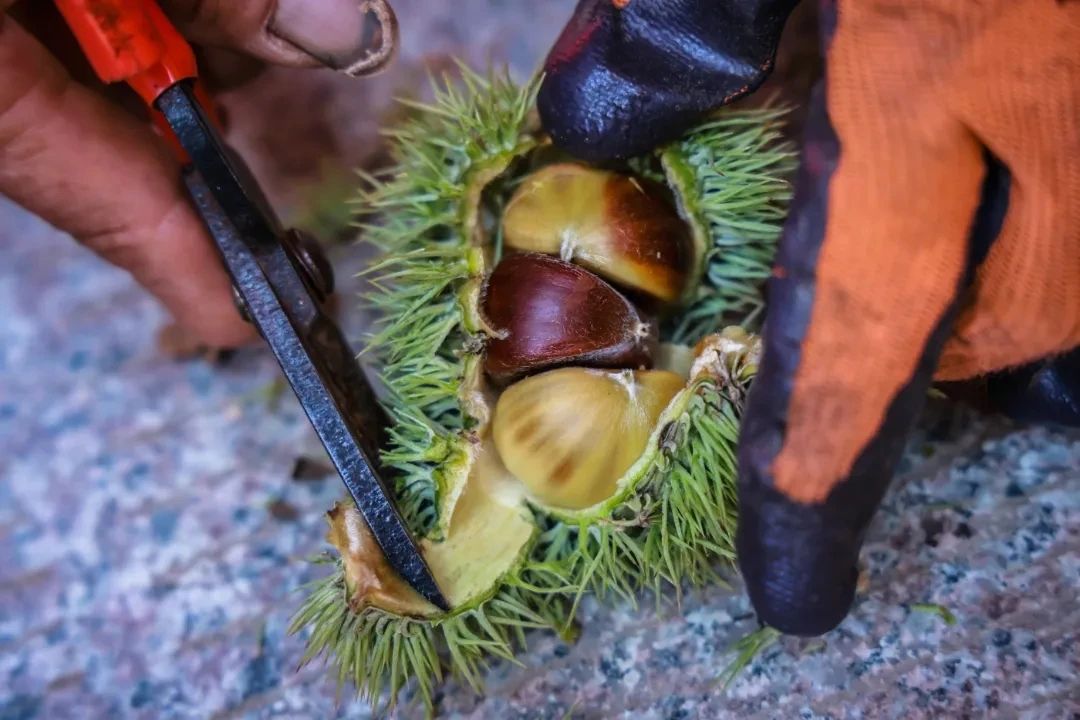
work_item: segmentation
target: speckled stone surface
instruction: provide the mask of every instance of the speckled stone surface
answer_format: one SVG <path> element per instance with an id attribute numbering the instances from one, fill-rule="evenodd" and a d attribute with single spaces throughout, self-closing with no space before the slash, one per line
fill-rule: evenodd
<path id="1" fill-rule="evenodd" d="M 277 375 L 271 359 L 263 352 L 243 352 L 222 366 L 165 359 L 151 339 L 162 313 L 127 277 L 6 203 L 0 207 L 5 264 L 0 278 L 0 558 L 0 720 L 124 717 L 163 718 L 368 717 L 366 706 L 336 695 L 317 667 L 296 671 L 303 640 L 285 634 L 300 585 L 320 571 L 303 560 L 324 548 L 322 513 L 339 494 L 334 479 L 291 480 L 296 457 L 319 454 L 316 441 L 290 397 L 269 405 L 263 390 Z M 755 626 L 741 593 L 713 588 L 662 610 L 585 607 L 583 636 L 571 647 L 538 633 L 519 666 L 495 665 L 484 699 L 451 682 L 439 699 L 446 717 L 470 718 L 580 718 L 843 717 L 1065 717 L 1080 710 L 1080 435 L 939 410 L 917 437 L 867 543 L 868 586 L 851 618 L 821 642 L 785 640 L 766 652 L 722 695 L 716 681 L 730 645 Z M 951 626 L 919 604 L 946 606 L 957 619 Z M 419 714 L 415 707 L 404 706 L 401 718 Z"/>
<path id="2" fill-rule="evenodd" d="M 303 584 L 323 571 L 304 560 L 324 549 L 322 513 L 340 494 L 333 477 L 292 479 L 296 458 L 320 455 L 317 442 L 290 396 L 270 403 L 266 391 L 278 374 L 266 352 L 244 351 L 223 365 L 168 360 L 154 346 L 162 311 L 126 277 L 0 198 L 0 585 L 0 720 L 94 718 L 368 718 L 368 707 L 336 692 L 317 665 L 297 670 L 304 640 L 285 633 Z M 483 698 L 451 681 L 439 695 L 442 716 L 480 719 L 639 718 L 646 720 L 739 717 L 781 718 L 1080 717 L 1080 433 L 1022 426 L 939 407 L 923 423 L 866 544 L 867 583 L 853 616 L 822 641 L 783 640 L 766 651 L 724 694 L 716 682 L 732 644 L 756 626 L 739 588 L 711 588 L 662 609 L 584 606 L 582 637 L 572 646 L 535 633 L 520 666 L 494 665 Z M 466 53 L 475 60 L 508 56 L 527 73 L 572 1 L 531 2 L 524 35 L 521 5 L 497 0 L 468 0 L 449 12 L 420 13 L 421 0 L 398 4 L 408 44 L 402 58 L 414 71 L 423 57 Z M 349 104 L 326 100 L 330 123 L 374 122 Z M 274 169 L 283 178 L 296 171 L 285 154 Z M 398 81 L 390 79 L 370 92 L 383 98 Z M 404 704 L 396 717 L 420 717 L 417 706 Z M 281 147 L 272 134 L 262 137 L 263 150 Z M 956 616 L 950 626 L 930 604 Z M 343 248 L 341 267 L 357 264 Z"/>

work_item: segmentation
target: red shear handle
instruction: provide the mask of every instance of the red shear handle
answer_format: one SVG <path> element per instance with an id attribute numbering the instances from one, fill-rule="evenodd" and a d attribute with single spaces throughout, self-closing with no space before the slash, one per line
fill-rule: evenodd
<path id="1" fill-rule="evenodd" d="M 126 81 L 150 107 L 160 94 L 178 81 L 197 76 L 196 65 L 192 49 L 153 0 L 54 0 L 99 78 L 106 83 Z"/>

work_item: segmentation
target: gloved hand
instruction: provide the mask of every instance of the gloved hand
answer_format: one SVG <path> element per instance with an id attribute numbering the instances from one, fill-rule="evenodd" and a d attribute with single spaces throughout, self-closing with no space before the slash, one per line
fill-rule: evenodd
<path id="1" fill-rule="evenodd" d="M 821 15 L 825 76 L 812 101 L 796 191 L 768 290 L 763 359 L 744 417 L 740 450 L 738 558 L 753 604 L 764 622 L 790 634 L 817 635 L 838 625 L 853 603 L 859 547 L 935 374 L 941 379 L 969 378 L 1071 350 L 1080 339 L 1080 4 L 1039 0 L 887 2 L 824 2 Z M 583 0 L 549 58 L 539 100 L 542 120 L 557 143 L 591 161 L 632 156 L 677 136 L 706 111 L 753 90 L 770 70 L 779 32 L 794 2 L 779 0 Z M 1039 375 L 1057 394 L 1059 419 L 1080 419 L 1080 390 L 1052 386 L 1067 379 L 1062 365 Z"/>
<path id="2" fill-rule="evenodd" d="M 230 281 L 180 181 L 178 165 L 145 117 L 140 119 L 104 97 L 96 80 L 84 86 L 76 80 L 79 68 L 89 69 L 50 0 L 0 0 L 0 192 L 63 230 L 131 274 L 158 297 L 185 329 L 212 346 L 233 346 L 253 337 L 254 331 L 233 308 Z M 162 8 L 188 37 L 203 44 L 229 47 L 277 64 L 306 67 L 329 66 L 359 75 L 380 66 L 393 46 L 392 31 L 378 31 L 392 26 L 393 17 L 385 0 L 162 0 Z M 48 36 L 48 49 L 34 34 Z"/>

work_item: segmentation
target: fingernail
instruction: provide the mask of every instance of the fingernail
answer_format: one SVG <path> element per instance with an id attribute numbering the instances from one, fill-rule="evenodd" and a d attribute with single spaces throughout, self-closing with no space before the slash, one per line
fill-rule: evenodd
<path id="1" fill-rule="evenodd" d="M 355 76 L 371 74 L 385 66 L 392 58 L 396 45 L 396 20 L 387 0 L 278 0 L 277 8 L 268 30 L 313 57 L 326 66 Z"/>

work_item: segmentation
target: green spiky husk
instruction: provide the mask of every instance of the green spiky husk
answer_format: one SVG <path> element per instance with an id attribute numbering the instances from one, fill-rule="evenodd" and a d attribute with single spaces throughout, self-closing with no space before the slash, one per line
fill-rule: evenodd
<path id="1" fill-rule="evenodd" d="M 396 703 L 400 690 L 412 680 L 416 697 L 430 714 L 434 710 L 434 688 L 443 678 L 443 666 L 478 692 L 482 689 L 481 677 L 489 662 L 496 659 L 514 660 L 516 649 L 524 647 L 526 630 L 555 629 L 569 639 L 572 633 L 564 622 L 571 612 L 565 583 L 542 563 L 530 563 L 517 577 L 508 577 L 491 598 L 472 609 L 435 619 L 417 619 L 399 616 L 370 607 L 356 613 L 350 608 L 346 595 L 344 575 L 341 569 L 307 587 L 308 597 L 293 621 L 291 632 L 312 627 L 302 664 L 324 655 L 334 665 L 339 688 L 350 682 L 361 696 L 376 704 L 383 697 L 390 708 Z"/>
<path id="2" fill-rule="evenodd" d="M 448 81 L 434 88 L 435 99 L 432 105 L 416 105 L 416 118 L 388 134 L 395 151 L 395 163 L 383 178 L 365 177 L 370 188 L 358 198 L 358 212 L 362 220 L 365 239 L 379 249 L 384 258 L 365 273 L 375 290 L 366 297 L 379 316 L 377 333 L 368 342 L 387 392 L 386 404 L 391 417 L 390 441 L 382 459 L 393 471 L 400 510 L 414 531 L 427 536 L 437 525 L 440 472 L 460 458 L 474 419 L 460 406 L 459 391 L 465 373 L 463 351 L 476 343 L 476 324 L 459 297 L 463 286 L 479 279 L 473 238 L 467 236 L 478 177 L 503 167 L 536 145 L 528 127 L 538 82 L 519 87 L 504 77 L 481 78 L 463 67 L 463 91 Z"/>
<path id="3" fill-rule="evenodd" d="M 435 685 L 443 679 L 440 657 L 450 673 L 480 691 L 480 675 L 490 659 L 514 660 L 516 650 L 525 646 L 525 630 L 548 629 L 569 635 L 578 602 L 586 591 L 603 598 L 613 595 L 634 603 L 639 590 L 651 589 L 659 600 L 667 586 L 678 592 L 684 582 L 695 586 L 718 579 L 715 562 L 734 558 L 733 535 L 736 515 L 734 446 L 738 429 L 738 410 L 755 368 L 744 366 L 729 379 L 701 379 L 688 395 L 685 410 L 662 431 L 657 459 L 631 502 L 622 504 L 606 521 L 569 524 L 538 511 L 535 518 L 542 532 L 516 575 L 508 575 L 491 597 L 466 611 L 432 619 L 411 619 L 368 608 L 358 613 L 350 610 L 342 567 L 312 585 L 308 598 L 294 620 L 293 630 L 313 626 L 304 663 L 323 654 L 335 665 L 339 683 L 351 682 L 363 696 L 373 701 L 385 696 L 391 705 L 408 679 L 415 682 L 415 695 L 431 713 Z"/>
<path id="4" fill-rule="evenodd" d="M 537 513 L 545 530 L 534 556 L 559 565 L 561 575 L 572 579 L 578 587 L 577 599 L 587 591 L 603 599 L 611 594 L 634 604 L 638 591 L 651 589 L 659 601 L 667 587 L 678 593 L 684 583 L 695 586 L 720 579 L 715 570 L 717 559 L 733 561 L 736 514 L 736 468 L 734 451 L 739 427 L 739 413 L 748 385 L 756 370 L 756 358 L 738 357 L 735 371 L 721 378 L 710 376 L 693 382 L 680 414 L 661 430 L 658 453 L 631 498 L 614 509 L 608 517 L 574 522 Z"/>
<path id="5" fill-rule="evenodd" d="M 666 332 L 671 342 L 690 345 L 732 323 L 755 331 L 764 306 L 762 287 L 769 275 L 777 240 L 791 195 L 790 178 L 797 162 L 796 151 L 783 135 L 783 119 L 787 111 L 782 108 L 764 108 L 759 110 L 725 112 L 695 129 L 683 139 L 660 150 L 659 157 L 667 181 L 677 192 L 681 210 L 696 230 L 707 235 L 702 282 L 695 297 L 669 323 Z"/>
<path id="6" fill-rule="evenodd" d="M 540 533 L 520 564 L 486 599 L 464 610 L 433 619 L 410 619 L 370 608 L 355 613 L 349 606 L 342 568 L 314 584 L 293 626 L 312 629 L 305 661 L 325 654 L 337 668 L 338 678 L 374 701 L 387 694 L 391 703 L 409 678 L 430 713 L 434 687 L 446 670 L 477 688 L 485 662 L 497 658 L 512 659 L 528 628 L 548 628 L 567 632 L 583 592 L 633 599 L 643 587 L 654 590 L 714 580 L 716 559 L 732 559 L 735 521 L 735 448 L 739 412 L 752 369 L 725 382 L 702 378 L 687 396 L 684 411 L 663 430 L 656 460 L 635 487 L 633 495 L 604 518 L 570 523 L 533 509 Z M 538 82 L 519 87 L 500 75 L 482 78 L 464 69 L 461 90 L 449 82 L 436 87 L 432 105 L 416 105 L 416 118 L 390 134 L 396 165 L 384 176 L 363 178 L 368 188 L 358 200 L 366 238 L 380 249 L 384 257 L 366 273 L 374 289 L 367 297 L 382 319 L 367 346 L 386 388 L 386 403 L 392 422 L 382 462 L 391 472 L 400 511 L 416 533 L 437 538 L 446 475 L 463 464 L 478 421 L 461 402 L 460 389 L 482 345 L 482 330 L 464 295 L 482 279 L 483 264 L 476 255 L 479 195 L 489 180 L 497 181 L 520 158 L 542 143 L 531 112 Z M 726 112 L 650 158 L 635 159 L 633 167 L 663 178 L 684 198 L 679 209 L 707 242 L 700 287 L 678 322 L 665 329 L 669 338 L 690 343 L 732 322 L 752 322 L 761 304 L 761 287 L 789 191 L 786 177 L 793 163 L 792 149 L 780 140 L 780 110 Z M 489 194 L 498 208 L 499 188 Z"/>

